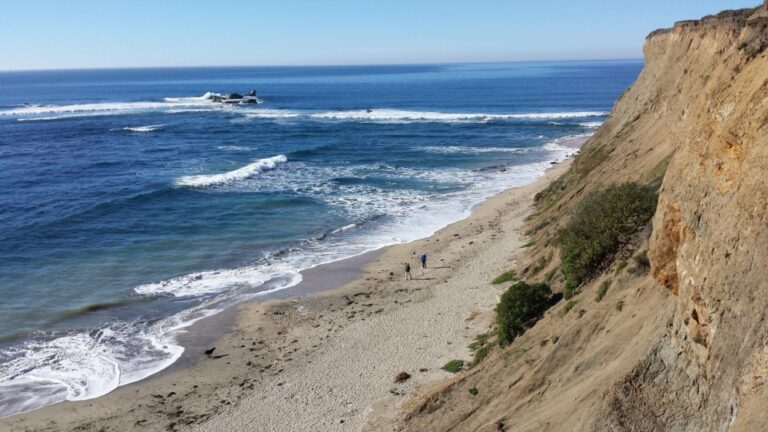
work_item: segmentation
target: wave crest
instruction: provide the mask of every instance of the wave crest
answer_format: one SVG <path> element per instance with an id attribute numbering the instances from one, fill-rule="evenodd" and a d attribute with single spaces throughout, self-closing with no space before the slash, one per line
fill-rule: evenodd
<path id="1" fill-rule="evenodd" d="M 526 120 L 580 118 L 597 117 L 607 115 L 607 112 L 592 111 L 576 112 L 530 113 L 514 113 L 510 114 L 496 113 L 456 113 L 428 112 L 388 109 L 376 109 L 374 110 L 361 110 L 313 113 L 309 117 L 323 119 L 346 120 L 400 121 L 425 121 L 448 122 L 482 122 L 496 120 Z"/>
<path id="2" fill-rule="evenodd" d="M 287 162 L 287 158 L 284 154 L 257 160 L 241 168 L 220 174 L 185 176 L 178 178 L 175 183 L 177 186 L 198 187 L 205 187 L 229 184 L 252 177 L 266 171 L 274 169 L 280 164 Z"/>
<path id="3" fill-rule="evenodd" d="M 156 125 L 152 125 L 133 127 L 126 127 L 122 128 L 122 130 L 132 132 L 136 132 L 143 133 L 155 131 L 160 129 L 164 127 L 166 125 L 160 124 Z"/>

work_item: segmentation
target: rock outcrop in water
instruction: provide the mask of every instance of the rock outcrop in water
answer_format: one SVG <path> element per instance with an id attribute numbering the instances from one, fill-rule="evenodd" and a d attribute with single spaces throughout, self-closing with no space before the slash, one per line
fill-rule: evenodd
<path id="1" fill-rule="evenodd" d="M 244 95 L 237 93 L 231 93 L 224 95 L 213 93 L 207 93 L 204 97 L 212 102 L 218 103 L 231 104 L 257 104 L 260 102 L 256 94 L 256 90 L 252 90 Z"/>
<path id="2" fill-rule="evenodd" d="M 684 21 L 649 35 L 644 48 L 646 65 L 635 83 L 623 94 L 605 124 L 584 147 L 568 172 L 541 195 L 528 231 L 536 242 L 523 273 L 528 280 L 545 280 L 561 288 L 556 233 L 585 196 L 613 184 L 631 181 L 659 186 L 659 202 L 651 225 L 576 297 L 568 309 L 556 306 L 534 327 L 507 348 L 497 348 L 475 369 L 410 402 L 404 414 L 404 430 L 559 431 L 563 430 L 702 431 L 768 431 L 768 255 L 768 1 L 759 8 L 724 12 L 695 21 Z M 597 301 L 594 294 L 602 284 L 606 289 Z M 647 255 L 651 263 L 650 273 L 642 265 Z"/>

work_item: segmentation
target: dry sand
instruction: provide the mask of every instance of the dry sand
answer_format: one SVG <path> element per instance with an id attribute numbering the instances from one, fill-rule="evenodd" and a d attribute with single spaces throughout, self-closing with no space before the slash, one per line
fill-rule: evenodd
<path id="1" fill-rule="evenodd" d="M 503 288 L 489 282 L 500 273 L 513 267 L 524 238 L 520 227 L 531 210 L 534 194 L 567 170 L 568 162 L 553 166 L 544 177 L 527 186 L 507 190 L 477 207 L 469 218 L 446 227 L 427 239 L 390 247 L 352 260 L 323 266 L 306 273 L 304 284 L 280 295 L 315 294 L 246 304 L 199 323 L 195 337 L 185 341 L 186 350 L 184 360 L 167 372 L 138 383 L 122 387 L 104 397 L 88 401 L 63 403 L 0 421 L 0 430 L 154 431 L 159 430 L 242 431 L 333 431 L 390 430 L 401 403 L 451 376 L 440 367 L 452 359 L 472 360 L 468 345 L 475 336 L 490 329 L 495 304 Z M 413 268 L 414 281 L 403 281 L 403 263 L 408 260 Z M 425 272 L 418 266 L 418 256 L 425 251 L 430 258 Z M 412 377 L 401 383 L 394 383 L 394 376 L 403 371 Z M 202 354 L 207 347 L 217 347 L 212 357 Z M 342 284 L 342 288 L 318 292 Z"/>

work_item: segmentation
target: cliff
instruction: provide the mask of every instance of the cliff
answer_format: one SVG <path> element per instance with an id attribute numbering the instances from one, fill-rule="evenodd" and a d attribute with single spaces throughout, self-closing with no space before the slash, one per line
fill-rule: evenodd
<path id="1" fill-rule="evenodd" d="M 759 8 L 725 12 L 651 33 L 644 46 L 645 66 L 636 82 L 620 97 L 606 122 L 582 149 L 569 171 L 537 197 L 537 212 L 529 219 L 529 234 L 536 245 L 518 271 L 527 280 L 548 282 L 556 290 L 563 289 L 558 234 L 587 196 L 615 184 L 634 182 L 658 188 L 658 206 L 650 224 L 607 260 L 596 275 L 571 300 L 555 305 L 530 329 L 506 348 L 494 348 L 480 364 L 406 405 L 401 429 L 415 431 L 438 430 L 538 431 L 587 430 L 745 431 L 768 430 L 768 385 L 768 188 L 768 1 Z"/>

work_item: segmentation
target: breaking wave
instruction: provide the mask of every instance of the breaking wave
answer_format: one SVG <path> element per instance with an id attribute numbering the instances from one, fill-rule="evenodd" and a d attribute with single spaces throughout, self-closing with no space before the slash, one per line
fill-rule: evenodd
<path id="1" fill-rule="evenodd" d="M 294 118 L 304 118 L 316 120 L 353 121 L 382 122 L 488 122 L 496 120 L 540 120 L 563 119 L 574 119 L 606 116 L 608 112 L 598 111 L 532 113 L 453 113 L 388 109 L 373 109 L 317 112 L 270 109 L 252 109 L 245 111 L 245 117 L 252 118 L 277 119 Z"/>
<path id="2" fill-rule="evenodd" d="M 266 171 L 274 169 L 280 164 L 287 162 L 287 157 L 283 155 L 279 155 L 268 158 L 260 159 L 255 161 L 241 168 L 231 171 L 219 174 L 184 176 L 177 179 L 175 183 L 177 186 L 198 187 L 206 187 L 229 184 L 252 177 Z"/>
<path id="3" fill-rule="evenodd" d="M 152 125 L 133 127 L 126 127 L 122 128 L 122 130 L 132 132 L 136 132 L 143 133 L 155 131 L 160 129 L 164 127 L 166 125 L 160 124 L 156 125 Z"/>
<path id="4" fill-rule="evenodd" d="M 427 146 L 420 148 L 423 150 L 430 153 L 449 154 L 469 154 L 492 153 L 524 153 L 531 150 L 528 148 L 498 147 L 477 147 L 455 146 Z"/>

